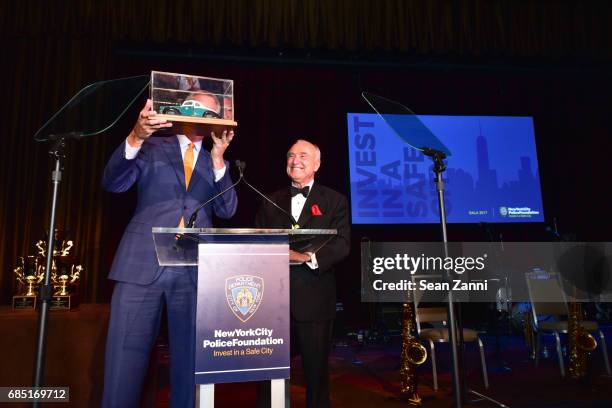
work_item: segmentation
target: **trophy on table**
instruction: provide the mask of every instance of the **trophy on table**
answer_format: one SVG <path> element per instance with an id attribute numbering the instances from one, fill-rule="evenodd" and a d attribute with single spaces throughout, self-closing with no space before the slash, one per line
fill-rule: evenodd
<path id="1" fill-rule="evenodd" d="M 68 240 L 60 239 L 60 235 L 58 230 L 56 228 L 55 232 L 54 243 L 53 256 L 54 258 L 58 256 L 64 257 L 68 257 L 70 251 L 74 245 L 73 240 Z M 37 249 L 40 256 L 44 258 L 46 257 L 46 250 L 47 242 L 43 240 L 39 240 L 35 245 Z"/>
<path id="2" fill-rule="evenodd" d="M 52 298 L 50 308 L 55 310 L 64 309 L 68 310 L 78 306 L 78 298 L 76 292 L 76 283 L 80 276 L 84 268 L 80 265 L 76 265 L 71 262 L 67 262 L 59 257 L 53 260 L 53 265 L 51 277 L 55 291 Z"/>
<path id="3" fill-rule="evenodd" d="M 55 290 L 50 303 L 50 310 L 68 310 L 72 309 L 78 305 L 78 297 L 76 293 L 76 282 L 80 278 L 83 271 L 83 266 L 75 264 L 74 256 L 70 252 L 75 243 L 71 240 L 64 239 L 56 228 L 55 232 L 52 264 L 51 273 L 51 279 Z M 46 258 L 47 248 L 47 242 L 43 240 L 39 240 L 35 245 L 40 256 Z"/>
<path id="4" fill-rule="evenodd" d="M 69 310 L 75 308 L 78 304 L 78 295 L 77 284 L 84 271 L 83 266 L 76 263 L 75 258 L 71 251 L 74 246 L 73 240 L 64 239 L 56 228 L 54 235 L 53 253 L 50 277 L 55 291 L 50 302 L 50 310 Z M 44 239 L 34 243 L 34 250 L 37 254 L 19 258 L 17 267 L 14 271 L 19 287 L 19 293 L 13 297 L 13 309 L 36 309 L 39 287 L 44 278 L 47 243 Z"/>
<path id="5" fill-rule="evenodd" d="M 37 289 L 44 277 L 44 272 L 43 259 L 38 256 L 19 257 L 18 265 L 14 270 L 21 294 L 13 296 L 13 301 L 12 305 L 14 310 L 35 310 L 37 302 Z"/>

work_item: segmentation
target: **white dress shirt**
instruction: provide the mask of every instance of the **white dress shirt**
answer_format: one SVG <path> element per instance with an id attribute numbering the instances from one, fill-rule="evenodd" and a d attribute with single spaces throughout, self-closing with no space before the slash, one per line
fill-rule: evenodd
<path id="1" fill-rule="evenodd" d="M 180 146 L 182 158 L 184 161 L 185 154 L 191 141 L 191 140 L 184 135 L 176 135 Z M 128 143 L 126 138 L 125 149 L 125 157 L 127 160 L 131 160 L 135 158 L 137 154 L 141 147 L 133 147 Z M 194 142 L 194 154 L 193 167 L 194 169 L 202 144 L 202 140 Z M 215 182 L 217 182 L 224 176 L 226 169 L 225 165 L 223 168 L 219 169 L 213 168 L 214 173 L 215 177 Z"/>
<path id="2" fill-rule="evenodd" d="M 307 199 L 302 193 L 295 195 L 291 199 L 291 213 L 293 218 L 297 222 L 304 208 L 305 203 Z M 316 258 L 316 254 L 312 252 L 306 252 L 311 256 L 311 260 L 305 263 L 312 269 L 318 269 L 318 264 Z M 310 190 L 309 194 L 311 193 L 313 184 L 314 184 L 314 179 L 309 183 L 302 187 L 308 186 Z M 294 187 L 298 188 L 294 183 Z"/>

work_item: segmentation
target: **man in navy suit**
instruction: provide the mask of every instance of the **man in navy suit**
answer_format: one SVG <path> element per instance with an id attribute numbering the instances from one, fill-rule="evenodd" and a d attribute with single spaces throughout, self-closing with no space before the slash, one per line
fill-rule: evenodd
<path id="1" fill-rule="evenodd" d="M 136 210 L 125 231 L 115 256 L 109 278 L 116 281 L 111 304 L 111 313 L 106 350 L 103 407 L 138 407 L 142 386 L 149 362 L 151 350 L 158 333 L 163 304 L 167 310 L 170 354 L 171 394 L 170 406 L 175 407 L 193 407 L 195 403 L 194 363 L 195 351 L 195 321 L 197 269 L 193 267 L 160 267 L 157 260 L 151 227 L 177 227 L 184 224 L 197 206 L 232 184 L 223 155 L 233 137 L 233 132 L 225 132 L 219 137 L 212 135 L 213 145 L 210 153 L 202 148 L 202 135 L 180 135 L 150 138 L 153 132 L 173 125 L 156 117 L 149 99 L 129 136 L 114 152 L 104 171 L 103 187 L 110 192 L 125 192 L 133 186 L 137 189 L 138 199 Z M 212 227 L 212 215 L 222 218 L 231 218 L 237 209 L 236 192 L 232 189 L 201 210 L 195 227 Z M 212 110 L 219 112 L 219 101 L 211 94 L 199 94 L 191 96 Z"/>
<path id="2" fill-rule="evenodd" d="M 345 196 L 315 181 L 315 175 L 321 164 L 321 153 L 317 146 L 305 140 L 299 140 L 288 150 L 286 171 L 291 180 L 292 184 L 270 195 L 271 200 L 278 204 L 285 212 L 266 202 L 262 206 L 257 215 L 255 224 L 259 228 L 290 228 L 295 227 L 313 229 L 337 229 L 337 234 L 327 243 L 315 253 L 294 248 L 290 250 L 289 257 L 292 264 L 290 268 L 290 298 L 292 354 L 301 354 L 306 384 L 306 406 L 310 408 L 324 408 L 330 406 L 328 361 L 331 345 L 332 325 L 335 314 L 336 298 L 336 285 L 333 267 L 348 255 L 350 247 L 350 226 L 347 201 Z M 269 385 L 258 386 L 258 406 L 269 405 Z"/>

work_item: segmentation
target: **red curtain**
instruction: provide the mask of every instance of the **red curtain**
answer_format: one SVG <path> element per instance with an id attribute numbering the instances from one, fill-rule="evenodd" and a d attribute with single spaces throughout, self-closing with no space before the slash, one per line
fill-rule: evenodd
<path id="1" fill-rule="evenodd" d="M 322 182 L 348 193 L 348 175 L 345 114 L 350 111 L 368 111 L 358 95 L 363 88 L 398 99 L 420 113 L 477 114 L 522 114 L 535 115 L 546 207 L 567 216 L 568 228 L 596 234 L 591 214 L 608 212 L 604 202 L 589 200 L 590 186 L 604 180 L 591 177 L 591 167 L 601 175 L 609 171 L 601 147 L 610 137 L 606 99 L 612 89 L 607 73 L 591 66 L 596 62 L 609 63 L 611 55 L 611 12 L 606 2 L 540 1 L 405 1 L 345 0 L 155 1 L 120 2 L 84 0 L 65 3 L 60 8 L 56 2 L 3 2 L 0 6 L 0 32 L 4 40 L 3 89 L 0 105 L 4 124 L 0 157 L 0 302 L 9 303 L 15 287 L 13 271 L 17 258 L 30 252 L 32 242 L 42 238 L 47 227 L 50 195 L 50 163 L 46 145 L 33 142 L 34 132 L 79 88 L 96 80 L 146 73 L 153 69 L 215 76 L 235 79 L 238 136 L 228 155 L 248 161 L 247 177 L 269 191 L 285 182 L 284 155 L 292 139 L 312 138 L 323 150 Z M 117 244 L 134 204 L 134 194 L 112 195 L 100 190 L 100 176 L 107 157 L 129 130 L 134 112 L 113 131 L 103 136 L 71 144 L 61 189 L 58 226 L 74 238 L 76 254 L 85 267 L 80 290 L 86 301 L 106 301 L 110 292 L 106 277 Z M 430 63 L 450 57 L 472 63 L 501 56 L 524 66 L 503 70 Z M 206 60 L 209 49 L 244 53 L 272 49 L 277 57 L 247 62 L 236 58 L 224 62 Z M 306 60 L 306 49 L 335 56 L 335 64 L 285 63 L 278 50 L 300 50 Z M 347 56 L 382 55 L 389 61 L 411 55 L 420 63 L 379 65 L 351 63 Z M 248 226 L 258 201 L 247 193 L 240 193 L 240 209 L 232 225 Z M 173 59 L 163 55 L 176 46 L 204 57 L 190 57 L 188 51 Z M 547 187 L 560 180 L 587 180 L 569 188 Z M 553 69 L 548 72 L 542 58 L 552 62 Z M 578 66 L 587 60 L 591 65 L 585 72 Z M 530 57 L 538 57 L 539 65 L 534 68 Z M 581 213 L 570 216 L 575 205 Z"/>

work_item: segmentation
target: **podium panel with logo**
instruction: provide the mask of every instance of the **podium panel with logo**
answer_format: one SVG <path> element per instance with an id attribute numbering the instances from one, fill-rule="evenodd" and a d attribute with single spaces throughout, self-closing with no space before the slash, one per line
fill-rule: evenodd
<path id="1" fill-rule="evenodd" d="M 289 248 L 298 246 L 314 253 L 336 234 L 336 230 L 280 229 L 243 229 L 153 228 L 153 232 L 159 264 L 163 266 L 198 266 L 198 292 L 196 322 L 195 382 L 200 385 L 197 405 L 201 407 L 214 407 L 214 383 L 272 380 L 272 408 L 285 406 L 285 389 L 284 380 L 289 378 L 290 367 Z"/>

